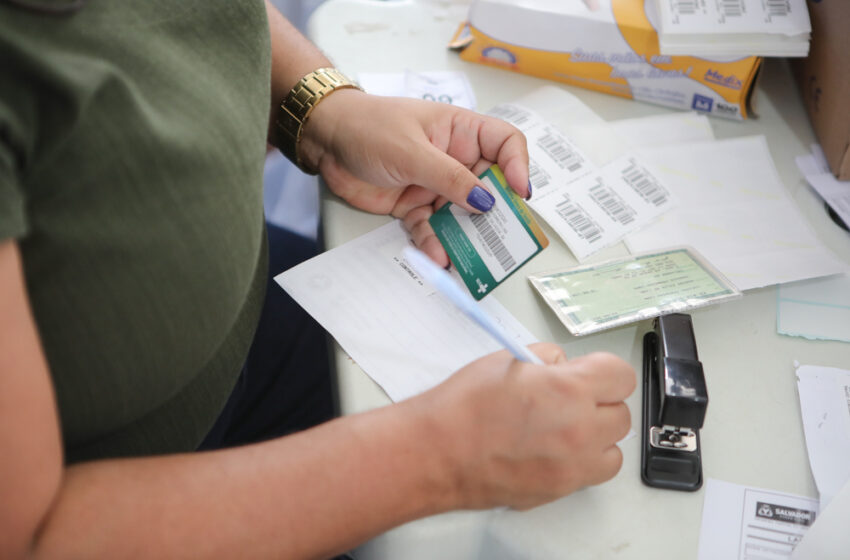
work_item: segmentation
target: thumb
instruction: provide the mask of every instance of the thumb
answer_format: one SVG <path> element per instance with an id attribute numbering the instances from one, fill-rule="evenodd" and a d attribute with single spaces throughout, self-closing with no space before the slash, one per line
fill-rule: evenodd
<path id="1" fill-rule="evenodd" d="M 492 208 L 496 201 L 495 197 L 470 170 L 457 160 L 432 145 L 414 164 L 412 182 L 425 188 L 474 213 L 486 212 Z"/>

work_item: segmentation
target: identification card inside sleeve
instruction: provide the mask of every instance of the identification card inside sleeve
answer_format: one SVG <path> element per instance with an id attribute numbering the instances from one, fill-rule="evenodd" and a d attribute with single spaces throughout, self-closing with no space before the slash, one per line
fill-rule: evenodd
<path id="1" fill-rule="evenodd" d="M 548 240 L 523 201 L 508 185 L 499 168 L 494 165 L 479 177 L 495 198 L 496 202 L 492 209 L 482 214 L 473 214 L 451 203 L 446 204 L 429 219 L 430 223 L 456 269 L 474 298 L 480 300 L 525 263 L 548 246 Z"/>
<path id="2" fill-rule="evenodd" d="M 690 247 L 678 247 L 659 252 L 632 256 L 555 272 L 532 275 L 528 278 L 572 335 L 583 335 L 668 313 L 681 312 L 739 297 L 741 293 L 705 260 Z"/>

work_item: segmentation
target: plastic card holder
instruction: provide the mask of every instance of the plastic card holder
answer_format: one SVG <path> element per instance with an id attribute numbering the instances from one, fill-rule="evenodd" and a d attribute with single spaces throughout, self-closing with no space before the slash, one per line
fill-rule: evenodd
<path id="1" fill-rule="evenodd" d="M 715 268 L 691 247 L 682 246 L 670 248 L 659 252 L 644 253 L 564 270 L 530 275 L 529 279 L 548 305 L 573 335 L 584 335 L 642 320 L 676 312 L 685 312 L 697 308 L 730 300 L 741 296 L 741 292 Z"/>

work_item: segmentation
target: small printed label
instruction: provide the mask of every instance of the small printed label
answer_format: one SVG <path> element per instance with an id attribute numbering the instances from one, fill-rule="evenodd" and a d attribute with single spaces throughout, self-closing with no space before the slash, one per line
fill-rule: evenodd
<path id="1" fill-rule="evenodd" d="M 756 511 L 756 517 L 766 519 L 768 519 L 807 526 L 810 526 L 814 521 L 816 513 L 812 511 L 803 509 L 763 502 L 757 502 Z"/>
<path id="2" fill-rule="evenodd" d="M 694 94 L 692 104 L 692 108 L 695 110 L 705 112 L 711 112 L 713 103 L 713 99 L 699 94 Z"/>

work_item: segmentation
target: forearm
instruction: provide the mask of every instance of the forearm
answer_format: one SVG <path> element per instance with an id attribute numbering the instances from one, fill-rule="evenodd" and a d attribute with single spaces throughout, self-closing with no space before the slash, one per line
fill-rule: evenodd
<path id="1" fill-rule="evenodd" d="M 430 433 L 428 416 L 412 402 L 333 421 L 308 431 L 269 442 L 229 450 L 141 459 L 104 461 L 67 468 L 62 488 L 37 544 L 37 557 L 100 558 L 132 557 L 253 558 L 322 558 L 345 550 L 397 524 L 456 506 L 446 468 L 433 451 L 439 443 Z"/>
<path id="2" fill-rule="evenodd" d="M 283 17 L 270 1 L 266 0 L 266 7 L 268 16 L 271 38 L 272 73 L 271 78 L 271 102 L 272 114 L 279 104 L 302 77 L 316 69 L 331 66 L 331 62 L 306 38 L 287 20 Z"/>

